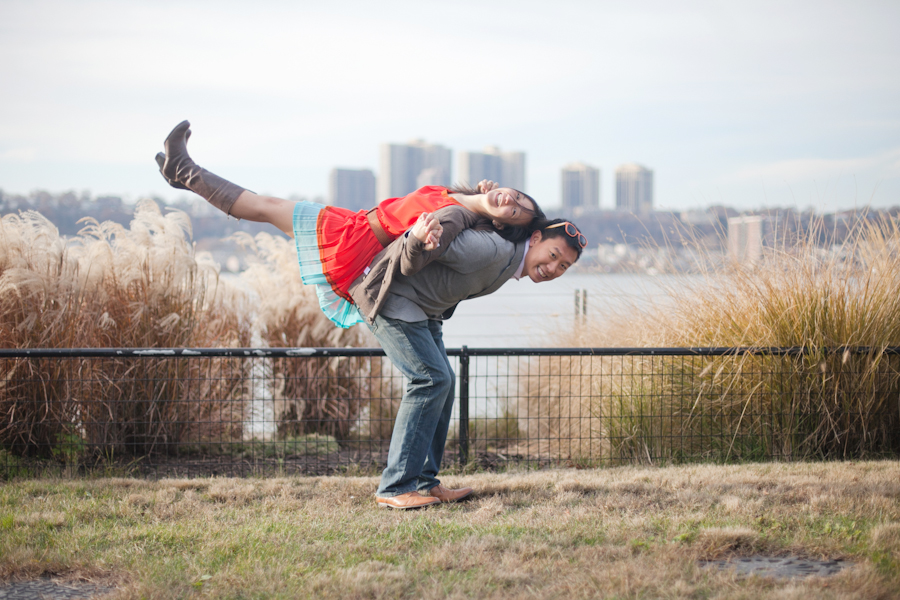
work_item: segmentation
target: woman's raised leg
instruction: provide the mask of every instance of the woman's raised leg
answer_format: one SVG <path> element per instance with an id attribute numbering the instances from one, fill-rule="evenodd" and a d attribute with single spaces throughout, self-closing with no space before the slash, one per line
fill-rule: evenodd
<path id="1" fill-rule="evenodd" d="M 164 178 L 173 187 L 192 191 L 203 197 L 215 207 L 236 218 L 271 223 L 293 238 L 293 216 L 294 202 L 274 197 L 258 195 L 226 180 L 196 165 L 187 152 L 186 144 L 191 134 L 189 121 L 183 121 L 172 130 L 164 143 L 166 152 L 157 154 L 156 161 Z"/>
<path id="2" fill-rule="evenodd" d="M 238 219 L 243 219 L 256 222 L 264 222 L 272 224 L 292 238 L 294 237 L 293 224 L 293 214 L 296 203 L 292 201 L 270 196 L 259 195 L 245 189 L 232 205 L 229 214 Z"/>

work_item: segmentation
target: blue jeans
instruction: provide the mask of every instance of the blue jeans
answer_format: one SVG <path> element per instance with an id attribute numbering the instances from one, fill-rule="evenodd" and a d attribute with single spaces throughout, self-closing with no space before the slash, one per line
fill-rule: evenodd
<path id="1" fill-rule="evenodd" d="M 394 425 L 389 451 L 387 466 L 383 471 L 376 497 L 391 497 L 416 490 L 427 491 L 440 483 L 436 476 L 440 468 L 451 417 L 455 391 L 455 376 L 451 368 L 442 339 L 442 322 L 429 320 L 416 322 L 409 322 L 378 316 L 370 327 L 394 366 L 407 378 L 407 384 Z"/>

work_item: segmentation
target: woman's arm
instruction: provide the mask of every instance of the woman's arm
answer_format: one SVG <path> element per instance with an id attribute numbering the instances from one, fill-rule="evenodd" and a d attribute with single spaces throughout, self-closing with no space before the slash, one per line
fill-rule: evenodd
<path id="1" fill-rule="evenodd" d="M 403 275 L 408 276 L 415 274 L 425 266 L 440 257 L 447 249 L 460 232 L 475 225 L 480 219 L 478 215 L 462 206 L 452 205 L 440 209 L 433 214 L 442 229 L 438 246 L 431 250 L 426 250 L 424 242 L 409 232 L 405 234 L 405 241 L 403 250 L 400 256 L 400 270 Z"/>

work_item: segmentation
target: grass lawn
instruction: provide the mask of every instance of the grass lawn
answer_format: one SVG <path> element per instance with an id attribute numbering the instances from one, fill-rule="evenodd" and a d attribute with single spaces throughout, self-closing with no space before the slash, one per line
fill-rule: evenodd
<path id="1" fill-rule="evenodd" d="M 400 598 L 404 597 L 579 598 L 900 598 L 900 462 L 871 462 L 681 466 L 483 473 L 445 477 L 445 485 L 472 485 L 478 494 L 472 501 L 407 512 L 377 508 L 372 495 L 378 480 L 372 477 L 325 477 L 262 479 L 187 479 L 152 481 L 119 478 L 15 481 L 0 485 L 0 580 L 13 581 L 45 575 L 117 586 L 113 598 Z M 698 566 L 698 560 L 757 554 L 850 560 L 855 564 L 832 577 L 783 580 L 749 577 Z"/>

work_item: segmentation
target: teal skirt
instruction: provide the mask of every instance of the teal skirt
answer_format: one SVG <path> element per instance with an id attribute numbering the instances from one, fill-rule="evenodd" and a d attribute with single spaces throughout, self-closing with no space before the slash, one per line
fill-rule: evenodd
<path id="1" fill-rule="evenodd" d="M 320 308 L 329 319 L 336 325 L 343 328 L 348 328 L 363 321 L 356 305 L 340 297 L 332 288 L 325 274 L 321 263 L 318 243 L 317 226 L 319 213 L 326 206 L 313 202 L 301 201 L 296 204 L 293 214 L 293 228 L 301 276 L 303 284 L 315 286 Z"/>

